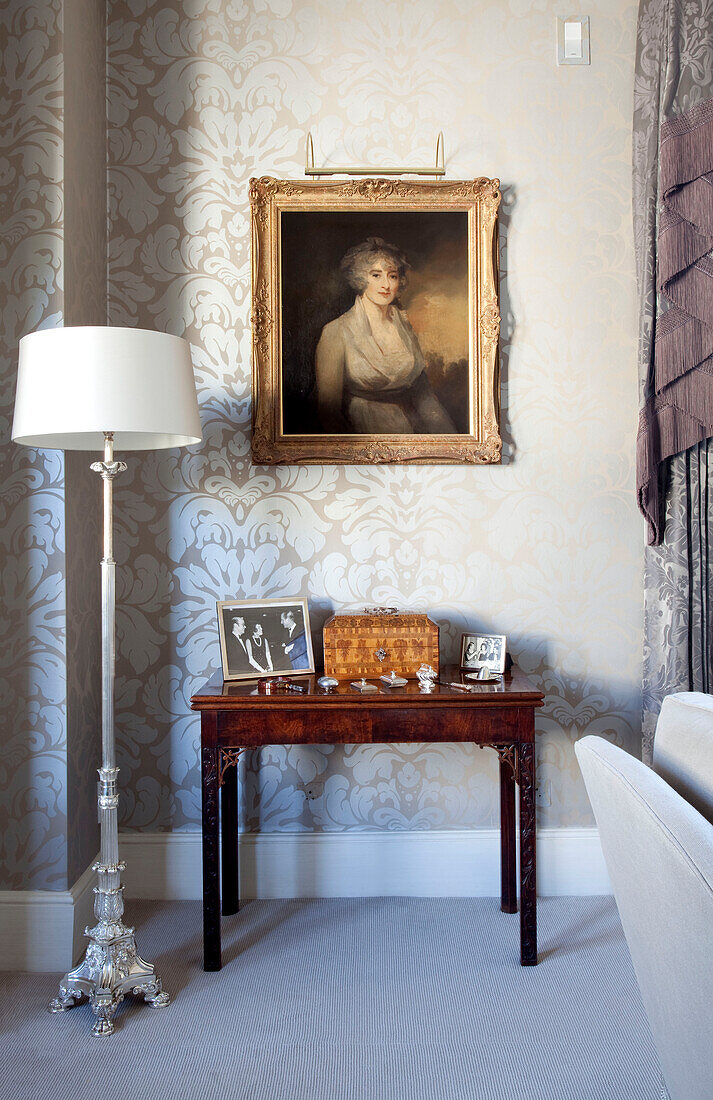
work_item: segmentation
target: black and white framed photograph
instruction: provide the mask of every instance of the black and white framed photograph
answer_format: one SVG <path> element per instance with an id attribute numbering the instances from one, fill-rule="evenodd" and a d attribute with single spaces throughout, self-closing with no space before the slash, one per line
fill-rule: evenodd
<path id="1" fill-rule="evenodd" d="M 267 676 L 311 673 L 315 670 L 306 599 L 283 599 L 218 601 L 217 607 L 223 676 L 224 680 L 256 679 Z"/>
<path id="2" fill-rule="evenodd" d="M 506 636 L 486 634 L 464 633 L 462 637 L 460 667 L 465 670 L 479 670 L 484 667 L 492 673 L 502 674 L 505 670 L 506 654 Z"/>

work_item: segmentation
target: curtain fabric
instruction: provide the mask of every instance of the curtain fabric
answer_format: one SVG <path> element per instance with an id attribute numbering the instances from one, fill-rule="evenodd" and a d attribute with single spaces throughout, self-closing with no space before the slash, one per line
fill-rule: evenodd
<path id="1" fill-rule="evenodd" d="M 713 404 L 713 380 L 706 322 L 713 327 L 713 312 L 707 315 L 705 282 L 712 258 L 706 232 L 713 224 L 713 143 L 706 132 L 713 98 L 713 0 L 640 0 L 637 36 L 633 140 L 634 231 L 639 293 L 639 357 L 641 416 L 637 458 L 639 501 L 649 525 L 649 543 L 645 552 L 644 593 L 644 670 L 643 757 L 649 760 L 657 716 L 664 695 L 677 690 L 711 691 L 713 684 L 711 656 L 712 526 L 709 516 L 709 492 L 713 495 L 713 440 L 706 419 Z M 693 370 L 696 374 L 694 386 L 682 379 Z M 676 384 L 683 385 L 682 400 L 676 397 Z M 690 290 L 691 280 L 704 291 Z M 696 130 L 705 132 L 696 145 Z"/>

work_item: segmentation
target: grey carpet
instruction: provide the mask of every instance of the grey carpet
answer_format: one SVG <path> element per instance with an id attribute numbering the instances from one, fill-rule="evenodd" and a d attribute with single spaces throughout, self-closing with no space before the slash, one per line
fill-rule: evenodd
<path id="1" fill-rule="evenodd" d="M 518 963 L 518 916 L 501 914 L 494 899 L 418 899 L 378 898 L 319 901 L 267 901 L 246 903 L 238 916 L 224 918 L 224 969 L 218 973 L 202 972 L 200 904 L 128 902 L 126 918 L 136 925 L 140 953 L 155 962 L 174 1003 L 159 1011 L 129 997 L 117 1012 L 115 1035 L 103 1039 L 90 1037 L 91 1013 L 86 1003 L 55 1017 L 45 1008 L 57 985 L 51 976 L 4 975 L 0 992 L 0 1095 L 8 1100 L 171 1100 L 428 1100 L 659 1100 L 659 1068 L 614 903 L 608 898 L 545 899 L 539 903 L 540 965 L 522 969 Z"/>

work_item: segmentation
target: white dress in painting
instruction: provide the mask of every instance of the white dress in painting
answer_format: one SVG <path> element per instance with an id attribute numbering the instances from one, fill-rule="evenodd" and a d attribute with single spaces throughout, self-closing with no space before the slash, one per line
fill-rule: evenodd
<path id="1" fill-rule="evenodd" d="M 380 343 L 375 337 L 369 318 L 369 302 L 359 295 L 353 307 L 324 327 L 317 348 L 315 361 L 318 403 L 322 427 L 325 432 L 368 434 L 440 434 L 457 432 L 455 425 L 435 394 L 425 372 L 425 362 L 416 336 L 405 313 L 392 305 L 390 312 L 390 321 L 385 337 L 383 326 L 379 329 Z"/>

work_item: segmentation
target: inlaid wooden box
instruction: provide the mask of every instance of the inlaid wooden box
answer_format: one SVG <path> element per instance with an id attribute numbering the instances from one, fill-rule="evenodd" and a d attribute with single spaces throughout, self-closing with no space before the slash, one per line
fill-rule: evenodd
<path id="1" fill-rule="evenodd" d="M 439 672 L 439 627 L 424 614 L 406 613 L 376 614 L 367 612 L 359 614 L 348 613 L 335 615 L 325 623 L 323 631 L 325 674 L 341 679 L 359 677 L 373 678 L 394 671 L 399 675 L 414 679 L 421 664 L 428 664 Z"/>

